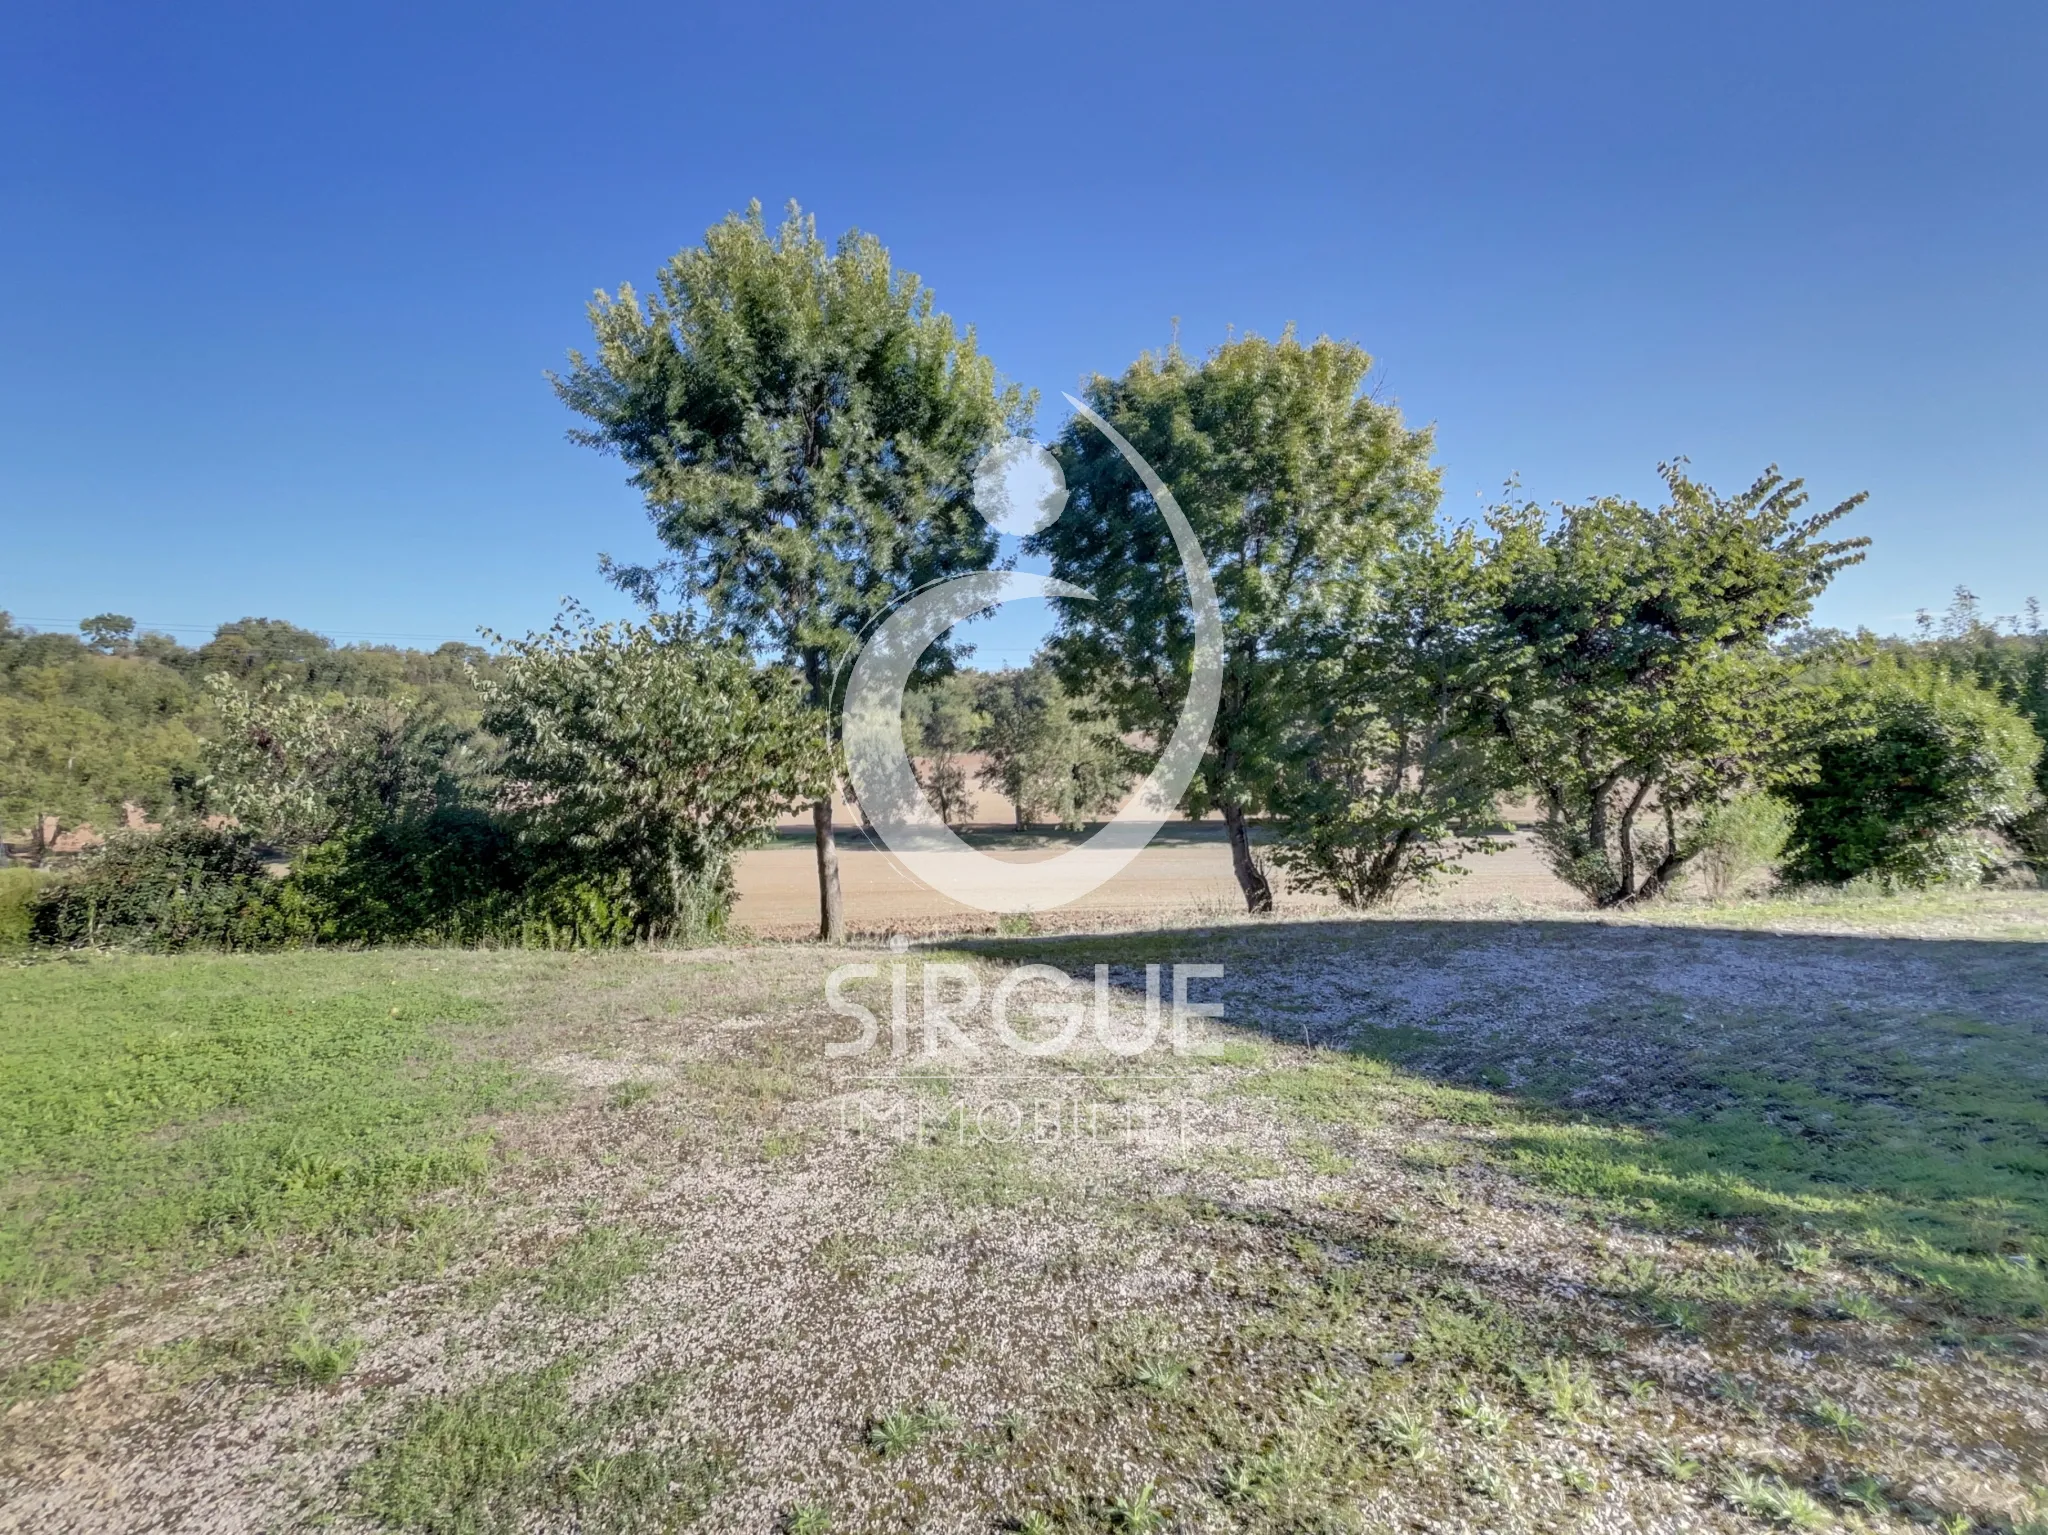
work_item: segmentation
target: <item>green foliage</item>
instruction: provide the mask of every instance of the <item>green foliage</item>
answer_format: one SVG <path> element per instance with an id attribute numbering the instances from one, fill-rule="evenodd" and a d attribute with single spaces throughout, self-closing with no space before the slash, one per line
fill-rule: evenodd
<path id="1" fill-rule="evenodd" d="M 763 836 L 781 811 L 827 792 L 829 782 L 821 730 L 788 670 L 759 667 L 738 647 L 709 642 L 685 620 L 657 614 L 647 622 L 594 625 L 579 613 L 573 628 L 565 617 L 546 633 L 511 642 L 499 676 L 485 687 L 486 723 L 503 741 L 506 791 L 525 834 L 541 848 L 564 848 L 586 868 L 622 871 L 645 931 L 654 936 L 691 936 L 720 928 L 731 900 L 733 854 Z"/>
<path id="2" fill-rule="evenodd" d="M 1067 691 L 1051 666 L 1041 659 L 1027 669 L 994 674 L 982 683 L 979 700 L 984 722 L 977 740 L 987 759 L 981 778 L 1012 801 L 1019 829 L 1044 821 L 1073 827 L 1117 807 L 1135 775 L 1133 756 L 1101 709 Z"/>
<path id="3" fill-rule="evenodd" d="M 903 719 L 907 750 L 912 756 L 919 785 L 947 825 L 965 820 L 971 807 L 969 780 L 961 756 L 974 749 L 986 722 L 978 708 L 974 679 L 954 671 L 906 693 Z"/>
<path id="4" fill-rule="evenodd" d="M 658 295 L 645 303 L 626 285 L 615 299 L 600 292 L 588 311 L 599 344 L 594 358 L 572 353 L 570 371 L 554 381 L 563 402 L 595 424 L 577 439 L 623 458 L 675 563 L 664 568 L 616 570 L 621 585 L 649 599 L 671 578 L 727 632 L 801 666 L 813 705 L 825 705 L 833 668 L 858 648 L 860 629 L 897 598 L 934 579 L 989 565 L 996 544 L 971 507 L 972 472 L 984 452 L 1026 408 L 1018 390 L 998 388 L 994 370 L 912 274 L 897 272 L 879 240 L 854 230 L 829 248 L 795 206 L 772 236 L 757 204 L 709 229 L 702 245 L 680 251 L 658 274 Z"/>
<path id="5" fill-rule="evenodd" d="M 0 827 L 14 832 L 49 814 L 67 829 L 86 822 L 102 831 L 121 825 L 127 803 L 160 820 L 180 811 L 201 808 L 202 747 L 221 727 L 205 696 L 207 678 L 227 676 L 258 695 L 271 684 L 289 692 L 373 700 L 458 724 L 474 724 L 472 669 L 493 664 L 480 648 L 451 643 L 432 653 L 377 647 L 334 647 L 326 638 L 275 620 L 249 619 L 222 626 L 211 642 L 192 650 L 161 634 L 133 635 L 121 614 L 87 620 L 85 637 L 23 631 L 0 613 Z"/>
<path id="6" fill-rule="evenodd" d="M 118 947 L 165 953 L 200 947 L 234 950 L 298 944 L 314 937 L 313 917 L 297 888 L 271 876 L 248 833 L 186 823 L 158 833 L 122 832 L 68 873 L 40 888 L 31 900 L 31 940 L 38 946 L 61 948 Z"/>
<path id="7" fill-rule="evenodd" d="M 1731 794 L 1797 774 L 1796 740 L 1811 700 L 1766 643 L 1799 623 L 1836 571 L 1861 559 L 1866 540 L 1827 541 L 1820 534 L 1863 499 L 1857 496 L 1822 514 L 1801 517 L 1802 483 L 1769 471 L 1738 497 L 1722 498 L 1667 464 L 1668 503 L 1653 510 L 1613 497 L 1563 509 L 1555 523 L 1535 504 L 1499 507 L 1489 519 L 1498 540 L 1489 565 L 1496 620 L 1488 641 L 1495 675 L 1489 726 L 1511 775 L 1540 796 L 1545 817 L 1538 834 L 1556 872 L 1601 906 L 1625 905 L 1663 893 L 1696 853 L 1687 822 Z"/>
<path id="8" fill-rule="evenodd" d="M 487 1163 L 487 1144 L 471 1130 L 470 1116 L 507 1102 L 511 1083 L 498 1066 L 456 1059 L 442 1022 L 477 1018 L 480 1009 L 413 967 L 363 955 L 300 955 L 251 957 L 109 958 L 85 964 L 0 971 L 0 1310 L 117 1279 L 141 1266 L 163 1266 L 258 1239 L 377 1228 L 405 1217 L 422 1195 L 476 1175 Z"/>
<path id="9" fill-rule="evenodd" d="M 176 685 L 166 694 L 133 662 L 82 653 L 72 666 L 28 667 L 7 677 L 8 693 L 0 696 L 0 827 L 26 826 L 43 816 L 56 816 L 66 826 L 89 822 L 103 828 L 121 824 L 123 804 L 131 802 L 159 815 L 171 807 L 179 778 L 189 778 L 199 743 L 187 714 L 189 702 Z"/>
<path id="10" fill-rule="evenodd" d="M 1692 839 L 1694 866 L 1703 877 L 1708 895 L 1716 901 L 1735 894 L 1759 874 L 1774 868 L 1784 853 L 1792 833 L 1794 813 L 1784 798 L 1752 790 L 1713 806 L 1701 818 Z"/>
<path id="11" fill-rule="evenodd" d="M 2015 822 L 2035 807 L 2034 773 L 2042 754 L 2042 743 L 2026 720 L 1992 693 L 1934 661 L 1884 653 L 1835 664 L 1823 687 L 1830 730 L 1817 748 L 1815 777 L 1784 790 L 1797 811 L 1786 872 L 1794 879 L 1839 883 L 1861 877 L 1912 887 L 1977 878 L 1986 866 L 1985 849 L 1970 833 Z"/>
<path id="12" fill-rule="evenodd" d="M 1331 891 L 1348 907 L 1386 904 L 1402 890 L 1459 870 L 1459 857 L 1496 846 L 1475 834 L 1492 822 L 1500 778 L 1495 761 L 1472 736 L 1471 721 L 1484 692 L 1485 672 L 1475 633 L 1484 618 L 1481 549 L 1468 529 L 1447 537 L 1425 529 L 1388 558 L 1370 589 L 1361 582 L 1353 598 L 1365 611 L 1343 624 L 1344 648 L 1322 662 L 1282 756 L 1272 800 L 1281 815 L 1276 859 L 1306 887 Z"/>
<path id="13" fill-rule="evenodd" d="M 23 951 L 29 946 L 32 932 L 32 913 L 35 894 L 52 876 L 32 868 L 0 868 L 0 955 Z"/>
<path id="14" fill-rule="evenodd" d="M 1098 376 L 1086 388 L 1090 405 L 1135 447 L 1174 492 L 1211 564 L 1225 628 L 1224 678 L 1210 749 L 1187 795 L 1190 815 L 1221 808 L 1230 833 L 1236 871 L 1251 910 L 1270 907 L 1270 886 L 1251 853 L 1244 817 L 1265 807 L 1291 726 L 1331 628 L 1391 543 L 1428 523 L 1439 493 L 1430 432 L 1406 430 L 1398 410 L 1360 392 L 1371 359 L 1359 347 L 1322 338 L 1304 347 L 1290 331 L 1274 342 L 1251 335 L 1217 349 L 1197 365 L 1176 348 L 1141 357 L 1117 380 Z M 1171 534 L 1141 482 L 1103 434 L 1077 419 L 1057 446 L 1073 504 L 1032 542 L 1052 559 L 1053 575 L 1087 589 L 1095 600 L 1059 603 L 1062 627 L 1051 651 L 1064 683 L 1078 692 L 1099 693 L 1122 729 L 1162 743 L 1170 735 L 1186 692 L 1194 638 L 1187 586 Z"/>
<path id="15" fill-rule="evenodd" d="M 1029 403 L 1015 387 L 999 387 L 994 370 L 914 275 L 894 270 L 888 251 L 873 236 L 851 230 L 831 249 L 794 204 L 772 237 L 756 203 L 709 230 L 702 245 L 680 251 L 658 274 L 659 295 L 646 303 L 624 284 L 615 299 L 600 291 L 588 310 L 598 344 L 594 358 L 571 352 L 569 374 L 553 379 L 562 401 L 595 424 L 574 439 L 623 458 L 672 559 L 653 567 L 606 567 L 618 583 L 653 609 L 667 584 L 726 636 L 797 667 L 811 707 L 828 709 L 840 668 L 858 649 L 862 632 L 897 600 L 929 582 L 991 564 L 996 538 L 972 510 L 972 473 L 990 446 L 1028 419 Z M 830 828 L 832 797 L 822 788 L 813 804 L 820 850 L 821 932 L 835 940 L 845 934 Z M 929 671 L 944 671 L 951 660 L 943 642 L 930 652 Z"/>

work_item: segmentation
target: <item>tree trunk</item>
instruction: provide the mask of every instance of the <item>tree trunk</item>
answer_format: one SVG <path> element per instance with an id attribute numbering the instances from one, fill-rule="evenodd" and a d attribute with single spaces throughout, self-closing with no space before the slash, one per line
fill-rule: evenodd
<path id="1" fill-rule="evenodd" d="M 1246 899 L 1248 912 L 1255 914 L 1270 913 L 1273 909 L 1273 897 L 1270 883 L 1264 870 L 1251 851 L 1244 809 L 1241 805 L 1227 804 L 1222 807 L 1231 852 L 1234 872 Z"/>
<path id="2" fill-rule="evenodd" d="M 813 816 L 820 895 L 820 939 L 836 944 L 845 942 L 846 932 L 836 842 L 834 834 L 832 801 L 829 794 L 813 803 Z"/>

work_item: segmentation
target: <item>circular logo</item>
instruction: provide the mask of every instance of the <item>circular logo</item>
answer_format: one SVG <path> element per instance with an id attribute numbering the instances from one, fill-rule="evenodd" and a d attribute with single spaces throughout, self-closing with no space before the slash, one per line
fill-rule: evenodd
<path id="1" fill-rule="evenodd" d="M 936 582 L 912 595 L 877 626 L 855 659 L 845 699 L 842 732 L 850 778 L 864 816 L 887 848 L 913 876 L 959 903 L 990 912 L 1019 912 L 1063 906 L 1097 888 L 1130 863 L 1175 811 L 1206 749 L 1219 703 L 1223 658 L 1222 623 L 1206 559 L 1170 490 L 1130 444 L 1083 401 L 1065 396 L 1078 413 L 1105 435 L 1145 485 L 1173 537 L 1188 585 L 1195 633 L 1189 688 L 1174 730 L 1155 764 L 1106 824 L 1079 846 L 1051 858 L 1025 862 L 1006 861 L 966 845 L 931 805 L 917 781 L 903 741 L 904 694 L 910 675 L 927 647 L 959 621 L 1007 602 L 1039 597 L 1093 600 L 1087 590 L 1052 577 L 1012 572 L 981 572 Z M 989 452 L 976 472 L 975 507 L 996 529 L 1022 537 L 1052 524 L 1066 509 L 1067 491 L 1058 463 L 1041 445 L 1013 437 Z"/>

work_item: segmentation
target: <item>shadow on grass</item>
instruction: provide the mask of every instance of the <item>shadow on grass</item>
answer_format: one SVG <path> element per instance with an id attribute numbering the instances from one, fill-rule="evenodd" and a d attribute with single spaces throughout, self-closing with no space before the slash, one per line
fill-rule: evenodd
<path id="1" fill-rule="evenodd" d="M 1284 1072 L 1297 1109 L 1312 1118 L 1342 1117 L 1361 1063 L 1388 1067 L 1427 1113 L 1488 1124 L 1491 1154 L 1517 1175 L 1633 1223 L 1775 1244 L 1780 1266 L 1794 1273 L 1838 1257 L 1874 1267 L 1910 1286 L 1914 1296 L 1984 1320 L 2038 1323 L 2048 1302 L 2048 944 L 1771 934 L 1699 928 L 1551 922 L 1378 920 L 955 944 L 997 960 L 1054 964 L 1080 975 L 1108 962 L 1115 985 L 1141 991 L 1146 963 L 1223 963 L 1230 1024 L 1331 1053 Z"/>

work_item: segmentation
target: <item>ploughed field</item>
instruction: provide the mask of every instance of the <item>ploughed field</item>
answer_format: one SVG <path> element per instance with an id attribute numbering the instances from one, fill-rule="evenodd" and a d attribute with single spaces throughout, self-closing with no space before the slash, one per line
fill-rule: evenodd
<path id="1" fill-rule="evenodd" d="M 1909 901 L 1673 908 L 1636 920 L 1449 912 L 1371 921 L 1252 922 L 835 950 L 784 944 L 592 954 L 412 951 L 56 961 L 0 969 L 0 1522 L 18 1530 L 1206 1531 L 2048 1529 L 2048 896 L 2014 893 Z M 1043 973 L 1015 988 L 1005 1044 L 985 1000 L 1025 964 L 1083 978 L 1071 1047 L 1029 1054 L 1064 1024 Z M 879 1014 L 870 1051 L 827 1055 L 862 1026 L 826 1003 L 826 976 L 846 964 L 839 995 Z M 1172 1022 L 1173 965 L 1223 967 L 1182 984 L 1225 1016 Z M 892 1051 L 891 967 L 905 970 L 902 1051 Z M 1157 1037 L 1147 1038 L 1146 966 L 1160 965 Z"/>

